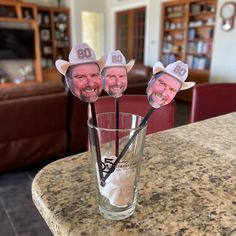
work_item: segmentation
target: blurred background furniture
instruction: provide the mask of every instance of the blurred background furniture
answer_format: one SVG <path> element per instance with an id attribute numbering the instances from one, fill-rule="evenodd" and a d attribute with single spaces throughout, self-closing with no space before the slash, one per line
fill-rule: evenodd
<path id="1" fill-rule="evenodd" d="M 159 109 L 156 109 L 148 120 L 147 133 L 148 134 L 172 128 L 175 126 L 175 112 L 176 106 L 173 100 L 171 103 Z M 119 103 L 120 109 L 119 107 L 120 112 L 124 112 L 136 114 L 144 117 L 151 107 L 147 99 L 147 95 L 124 95 L 119 98 Z M 103 97 L 99 97 L 95 104 L 96 113 L 102 113 L 115 111 L 115 99 L 110 96 L 105 96 Z"/>
<path id="2" fill-rule="evenodd" d="M 24 85 L 0 87 L 0 121 L 1 125 L 0 140 L 0 151 L 1 155 L 0 160 L 0 171 L 4 171 L 27 165 L 46 160 L 50 158 L 60 157 L 67 154 L 67 122 L 68 98 L 63 85 L 57 82 L 51 82 L 49 83 L 29 83 Z"/>
<path id="3" fill-rule="evenodd" d="M 125 94 L 146 94 L 146 88 L 149 81 L 152 76 L 152 67 L 142 64 L 135 64 L 132 69 L 128 72 L 128 86 L 124 93 Z"/>
<path id="4" fill-rule="evenodd" d="M 69 90 L 68 95 L 68 101 L 69 105 L 68 110 L 68 155 L 79 153 L 85 151 L 87 151 L 88 133 L 87 123 L 88 115 L 87 117 L 88 111 L 88 103 L 81 101 L 79 98 L 75 97 Z"/>
<path id="5" fill-rule="evenodd" d="M 5 70 L 5 73 L 9 75 L 9 80 L 3 83 L 12 83 L 17 75 L 17 71 L 26 63 L 30 64 L 33 72 L 31 78 L 26 80 L 32 80 L 40 82 L 50 80 L 60 80 L 54 64 L 56 59 L 62 58 L 67 59 L 71 45 L 70 9 L 64 7 L 40 6 L 34 3 L 16 0 L 6 1 L 8 0 L 0 0 L 0 19 L 1 23 L 0 32 L 1 43 L 4 47 L 0 49 L 0 59 L 7 59 L 3 62 L 0 60 L 0 67 Z M 14 70 L 12 70 L 12 64 L 14 64 Z M 7 43 L 10 39 L 11 44 Z"/>
<path id="6" fill-rule="evenodd" d="M 162 25 L 160 58 L 164 65 L 165 66 L 178 60 L 186 62 L 189 67 L 188 81 L 194 81 L 197 83 L 205 83 L 209 81 L 212 56 L 212 52 L 216 18 L 217 6 L 217 1 L 215 0 L 208 1 L 196 0 L 184 0 L 178 1 L 162 1 Z M 192 94 L 192 89 L 182 90 L 177 94 L 176 99 L 187 102 L 191 102 Z"/>
<path id="7" fill-rule="evenodd" d="M 194 122 L 220 115 L 236 111 L 236 83 L 205 83 L 201 84 L 198 84 L 193 88 L 192 107 L 191 106 L 190 122 Z"/>

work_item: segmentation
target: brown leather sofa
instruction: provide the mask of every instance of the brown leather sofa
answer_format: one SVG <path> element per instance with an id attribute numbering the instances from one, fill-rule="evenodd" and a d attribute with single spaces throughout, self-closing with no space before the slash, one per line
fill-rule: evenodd
<path id="1" fill-rule="evenodd" d="M 67 121 L 68 97 L 62 84 L 53 82 L 49 83 L 38 83 L 14 86 L 4 86 L 0 87 L 0 121 L 1 125 L 0 138 L 0 171 L 7 170 L 31 164 L 36 162 L 43 161 L 56 156 L 59 157 L 65 155 L 67 151 Z"/>
<path id="2" fill-rule="evenodd" d="M 66 90 L 63 83 L 59 82 L 32 83 L 15 86 L 0 86 L 0 121 L 1 125 L 0 132 L 0 172 L 40 162 L 54 158 L 58 158 L 85 151 L 87 150 L 87 142 L 88 138 L 87 125 L 87 104 L 81 101 Z M 128 74 L 128 87 L 125 94 L 145 94 L 147 83 L 151 75 L 151 68 L 143 65 L 135 65 L 133 69 Z"/>
<path id="3" fill-rule="evenodd" d="M 152 75 L 152 68 L 149 66 L 148 66 L 141 64 L 135 64 L 132 69 L 128 72 L 128 86 L 124 94 L 146 94 L 146 90 L 147 84 L 150 79 Z"/>

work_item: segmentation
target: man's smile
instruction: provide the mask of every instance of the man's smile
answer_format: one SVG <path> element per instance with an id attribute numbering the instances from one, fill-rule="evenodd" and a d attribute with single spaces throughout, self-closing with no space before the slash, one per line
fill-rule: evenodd
<path id="1" fill-rule="evenodd" d="M 153 100 L 158 102 L 159 101 L 163 102 L 166 101 L 166 97 L 161 94 L 162 93 L 156 92 L 158 93 L 154 93 L 153 96 Z"/>
<path id="2" fill-rule="evenodd" d="M 115 85 L 110 88 L 114 90 L 115 90 L 115 91 L 123 89 L 123 86 L 122 86 Z"/>
<path id="3" fill-rule="evenodd" d="M 93 88 L 94 87 L 86 87 L 82 89 L 81 92 L 82 94 L 83 92 L 83 95 L 88 97 L 92 96 L 96 96 L 99 91 L 97 87 Z"/>

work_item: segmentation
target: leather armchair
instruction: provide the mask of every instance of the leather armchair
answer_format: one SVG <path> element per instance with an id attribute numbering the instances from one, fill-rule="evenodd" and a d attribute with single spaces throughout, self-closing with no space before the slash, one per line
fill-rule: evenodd
<path id="1" fill-rule="evenodd" d="M 191 107 L 190 122 L 194 122 L 202 120 L 216 116 L 225 114 L 231 112 L 236 111 L 236 83 L 204 83 L 202 84 L 197 84 L 193 89 L 192 105 Z"/>
<path id="2" fill-rule="evenodd" d="M 160 131 L 168 129 L 175 127 L 175 119 L 176 105 L 174 101 L 167 105 L 155 110 L 150 117 L 147 123 L 147 134 L 149 134 Z M 119 107 L 120 112 L 124 112 L 131 113 L 144 117 L 151 107 L 147 99 L 147 95 L 123 95 L 119 100 Z M 95 104 L 96 113 L 115 112 L 115 99 L 109 96 L 99 97 Z"/>

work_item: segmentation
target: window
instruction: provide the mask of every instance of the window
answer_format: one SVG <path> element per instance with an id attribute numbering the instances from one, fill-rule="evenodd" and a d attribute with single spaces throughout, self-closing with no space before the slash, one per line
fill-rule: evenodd
<path id="1" fill-rule="evenodd" d="M 97 57 L 98 59 L 102 54 L 102 32 L 103 18 L 103 14 L 98 12 L 93 12 L 83 11 L 82 14 L 82 40 L 83 42 L 87 42 L 94 50 Z"/>
<path id="2" fill-rule="evenodd" d="M 117 12 L 116 17 L 116 21 L 117 25 L 116 30 L 116 48 L 121 50 L 125 57 L 129 60 L 133 58 L 136 60 L 136 63 L 143 63 L 144 57 L 144 48 L 145 26 L 145 7 L 141 7 L 143 8 L 139 8 L 120 12 Z"/>

